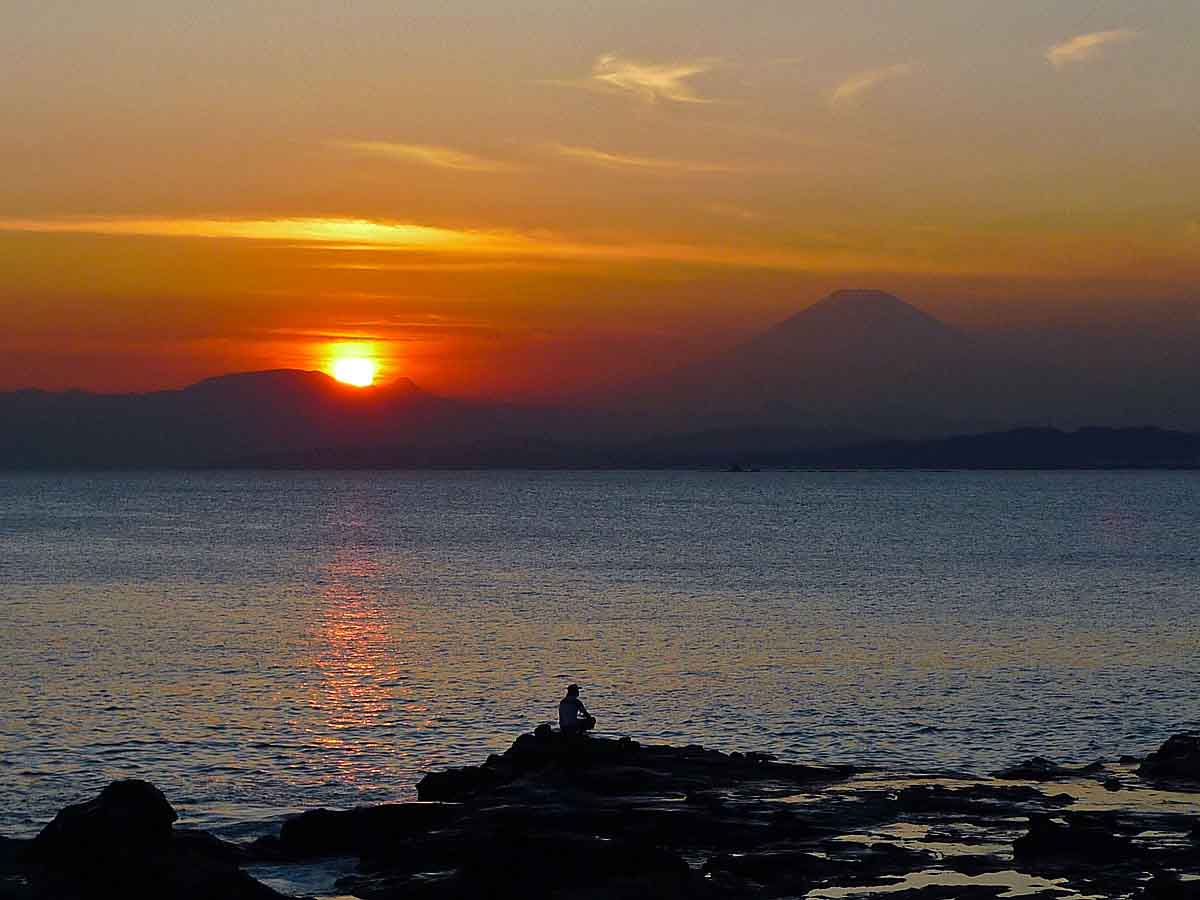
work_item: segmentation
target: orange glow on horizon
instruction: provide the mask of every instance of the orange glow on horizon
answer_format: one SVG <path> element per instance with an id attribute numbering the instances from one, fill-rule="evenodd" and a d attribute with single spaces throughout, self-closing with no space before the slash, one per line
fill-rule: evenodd
<path id="1" fill-rule="evenodd" d="M 376 361 L 363 357 L 344 357 L 334 361 L 331 374 L 337 381 L 358 387 L 366 387 L 373 384 L 378 367 Z"/>
<path id="2" fill-rule="evenodd" d="M 340 383 L 362 388 L 369 387 L 375 383 L 382 367 L 377 345 L 372 341 L 342 341 L 318 345 L 316 353 L 322 361 L 320 365 L 321 369 Z"/>

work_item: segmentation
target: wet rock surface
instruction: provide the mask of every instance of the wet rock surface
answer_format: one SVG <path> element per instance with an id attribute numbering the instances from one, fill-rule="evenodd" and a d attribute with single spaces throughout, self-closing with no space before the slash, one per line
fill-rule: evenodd
<path id="1" fill-rule="evenodd" d="M 918 900 L 985 897 L 1107 897 L 1146 900 L 1200 897 L 1200 794 L 1168 789 L 1138 776 L 1151 759 L 1188 759 L 1192 735 L 1177 736 L 1145 760 L 1070 766 L 1035 760 L 1006 770 L 1000 779 L 938 773 L 903 777 L 845 766 L 788 766 L 762 753 L 726 754 L 697 747 L 661 747 L 597 737 L 566 738 L 544 729 L 518 738 L 508 750 L 476 766 L 430 774 L 418 784 L 421 801 L 344 810 L 312 810 L 285 821 L 278 834 L 241 846 L 174 826 L 174 809 L 147 783 L 117 783 L 93 801 L 63 810 L 35 841 L 0 840 L 0 898 L 97 897 L 265 898 L 281 896 L 245 871 L 318 870 L 325 860 L 338 860 L 340 876 L 312 894 L 362 897 L 366 900 L 478 898 L 808 898 L 814 900 L 877 896 Z"/>
<path id="2" fill-rule="evenodd" d="M 1042 757 L 1034 758 L 1005 769 L 997 773 L 997 777 L 1005 779 L 1015 779 L 1042 782 L 1066 779 L 1097 774 L 1103 770 L 1104 764 L 1099 761 L 1083 766 L 1071 766 L 1061 765 Z"/>
<path id="3" fill-rule="evenodd" d="M 461 802 L 533 779 L 562 787 L 579 786 L 591 794 L 623 795 L 699 791 L 735 785 L 770 782 L 797 785 L 846 777 L 855 770 L 852 766 L 818 767 L 777 763 L 772 755 L 758 752 L 726 754 L 697 745 L 683 747 L 645 746 L 628 738 L 614 740 L 587 736 L 568 737 L 541 727 L 534 733 L 521 735 L 504 754 L 491 756 L 482 766 L 456 768 L 427 775 L 416 784 L 420 800 Z"/>
<path id="4" fill-rule="evenodd" d="M 1168 739 L 1158 750 L 1146 757 L 1137 770 L 1142 778 L 1170 779 L 1194 782 L 1200 785 L 1200 732 L 1184 732 Z"/>

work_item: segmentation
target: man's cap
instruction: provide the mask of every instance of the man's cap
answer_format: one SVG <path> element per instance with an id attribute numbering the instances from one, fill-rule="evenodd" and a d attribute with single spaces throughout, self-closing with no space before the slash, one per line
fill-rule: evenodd
<path id="1" fill-rule="evenodd" d="M 573 684 L 568 685 L 567 690 L 568 693 L 579 693 L 580 689 L 578 684 L 571 683 Z"/>

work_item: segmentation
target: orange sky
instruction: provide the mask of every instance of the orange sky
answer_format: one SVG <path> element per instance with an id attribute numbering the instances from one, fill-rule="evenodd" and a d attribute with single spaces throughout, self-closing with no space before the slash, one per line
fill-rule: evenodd
<path id="1" fill-rule="evenodd" d="M 333 342 L 360 342 L 378 357 L 383 377 L 407 376 L 441 393 L 535 399 L 667 366 L 761 328 L 839 287 L 884 287 L 953 322 L 975 325 L 1063 320 L 1116 327 L 1128 320 L 1195 321 L 1200 292 L 1200 62 L 1200 6 L 1175 0 L 982 3 L 971 0 L 761 4 L 480 2 L 232 3 L 124 0 L 86 6 L 53 0 L 0 11 L 0 293 L 0 386 L 137 390 L 173 386 L 226 370 L 327 366 Z"/>

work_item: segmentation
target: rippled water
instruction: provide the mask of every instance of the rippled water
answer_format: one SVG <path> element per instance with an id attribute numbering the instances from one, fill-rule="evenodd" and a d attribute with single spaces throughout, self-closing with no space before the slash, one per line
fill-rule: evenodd
<path id="1" fill-rule="evenodd" d="M 5 476 L 0 481 L 0 832 L 29 834 L 64 804 L 90 795 L 113 777 L 142 776 L 161 786 L 189 824 L 237 830 L 300 808 L 409 797 L 420 772 L 501 751 L 516 733 L 551 718 L 563 684 L 578 680 L 602 730 L 667 741 L 770 750 L 785 758 L 987 770 L 1035 753 L 1078 759 L 1148 750 L 1173 731 L 1200 725 L 1200 477 L 1186 473 L 370 473 Z"/>

